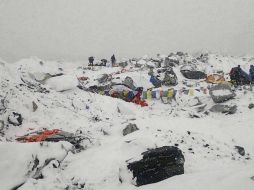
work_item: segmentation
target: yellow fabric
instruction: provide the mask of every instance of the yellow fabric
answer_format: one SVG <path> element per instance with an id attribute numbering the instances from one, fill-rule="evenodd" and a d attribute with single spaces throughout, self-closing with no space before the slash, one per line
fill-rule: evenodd
<path id="1" fill-rule="evenodd" d="M 189 96 L 194 96 L 194 89 L 189 89 Z"/>
<path id="2" fill-rule="evenodd" d="M 148 100 L 152 99 L 152 94 L 151 90 L 148 90 L 147 93 L 147 98 Z"/>
<path id="3" fill-rule="evenodd" d="M 168 92 L 167 97 L 171 97 L 169 98 L 173 97 L 174 93 L 174 90 L 173 89 L 169 89 Z"/>

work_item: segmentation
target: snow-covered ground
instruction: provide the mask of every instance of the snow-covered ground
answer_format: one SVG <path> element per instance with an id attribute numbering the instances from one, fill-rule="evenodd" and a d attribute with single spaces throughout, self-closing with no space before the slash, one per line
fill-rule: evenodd
<path id="1" fill-rule="evenodd" d="M 3 124 L 0 128 L 0 186 L 2 190 L 13 189 L 86 189 L 90 190 L 143 189 L 178 189 L 189 189 L 200 190 L 207 189 L 254 190 L 254 109 L 248 109 L 249 104 L 254 102 L 254 92 L 247 86 L 235 90 L 236 98 L 223 103 L 227 105 L 237 105 L 237 113 L 230 115 L 209 112 L 210 108 L 215 105 L 208 93 L 197 91 L 191 94 L 176 94 L 176 100 L 169 104 L 164 104 L 158 99 L 146 100 L 149 106 L 143 107 L 114 98 L 85 91 L 78 88 L 78 77 L 90 77 L 84 82 L 84 86 L 98 85 L 97 79 L 103 74 L 112 74 L 113 81 L 121 83 L 126 76 L 131 77 L 137 86 L 142 86 L 145 90 L 153 86 L 149 81 L 148 69 L 129 66 L 124 71 L 119 67 L 96 67 L 92 70 L 88 68 L 86 63 L 75 63 L 55 61 L 46 61 L 35 58 L 21 60 L 15 63 L 8 63 L 0 61 L 1 88 L 0 93 L 0 119 Z M 141 158 L 141 153 L 149 149 L 163 146 L 178 146 L 183 152 L 185 159 L 184 167 L 185 171 L 184 175 L 175 176 L 154 184 L 136 187 L 131 173 L 127 168 L 127 161 L 133 161 Z M 16 141 L 17 137 L 46 128 L 44 129 L 59 129 L 76 134 L 79 133 L 88 138 L 81 142 L 85 149 L 75 153 L 71 144 L 63 141 L 54 143 L 49 142 L 21 143 Z M 223 71 L 226 77 L 232 67 L 239 65 L 248 73 L 249 66 L 254 62 L 253 57 L 237 57 L 209 54 L 209 58 L 207 63 L 196 62 L 198 69 L 209 74 Z M 188 89 L 207 88 L 212 85 L 202 81 L 196 81 L 185 79 L 180 72 L 180 66 L 173 68 L 178 78 L 178 85 L 173 88 L 179 92 L 184 87 Z M 8 116 L 13 112 L 21 113 L 23 120 L 22 125 L 15 126 L 8 123 Z M 129 123 L 134 123 L 140 129 L 123 137 L 122 131 Z M 195 107 L 195 96 L 205 105 L 205 112 L 197 113 Z M 235 146 L 245 147 L 245 155 L 241 156 L 236 150 Z M 145 64 L 151 64 L 145 58 L 136 63 Z M 34 109 L 34 102 L 39 108 Z M 64 75 L 55 76 L 60 73 Z M 210 114 L 205 114 L 206 110 Z"/>

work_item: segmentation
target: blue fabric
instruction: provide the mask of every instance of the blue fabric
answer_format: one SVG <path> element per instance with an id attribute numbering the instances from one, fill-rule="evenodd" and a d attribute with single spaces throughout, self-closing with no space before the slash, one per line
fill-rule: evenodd
<path id="1" fill-rule="evenodd" d="M 156 77 L 152 75 L 150 78 L 150 82 L 156 87 L 160 86 L 160 82 Z"/>
<path id="2" fill-rule="evenodd" d="M 128 100 L 131 101 L 134 97 L 135 96 L 133 92 L 134 91 L 129 91 L 128 94 Z"/>
<path id="3" fill-rule="evenodd" d="M 243 77 L 247 80 L 250 81 L 251 79 L 249 75 L 244 71 L 241 69 L 240 68 L 240 73 L 242 77 Z"/>
<path id="4" fill-rule="evenodd" d="M 254 80 L 254 66 L 252 65 L 250 66 L 249 75 L 251 80 Z"/>

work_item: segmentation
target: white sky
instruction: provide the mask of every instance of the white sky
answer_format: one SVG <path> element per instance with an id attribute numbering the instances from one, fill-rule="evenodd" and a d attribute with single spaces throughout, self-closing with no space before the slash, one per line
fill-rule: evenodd
<path id="1" fill-rule="evenodd" d="M 141 56 L 145 54 L 155 55 L 159 53 L 167 54 L 176 50 L 188 51 L 209 50 L 219 52 L 234 54 L 244 54 L 242 53 L 254 54 L 254 0 L 0 0 L 0 57 L 7 60 L 16 60 L 23 57 L 36 56 L 46 59 L 63 59 L 76 60 L 87 59 L 87 56 L 93 55 L 98 58 L 108 58 L 114 53 L 118 57 L 129 56 Z"/>

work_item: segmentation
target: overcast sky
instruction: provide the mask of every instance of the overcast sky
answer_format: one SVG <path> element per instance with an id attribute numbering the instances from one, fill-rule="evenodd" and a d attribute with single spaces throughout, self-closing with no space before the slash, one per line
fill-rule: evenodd
<path id="1" fill-rule="evenodd" d="M 108 58 L 114 53 L 117 57 L 132 56 L 141 56 L 145 54 L 154 55 L 158 53 L 168 54 L 172 51 L 191 51 L 206 50 L 234 54 L 254 54 L 254 0 L 0 0 L 0 57 L 7 60 L 16 60 L 24 57 L 37 56 L 44 59 L 65 59 L 72 60 L 87 59 L 87 56 L 92 55 L 98 58 Z"/>

